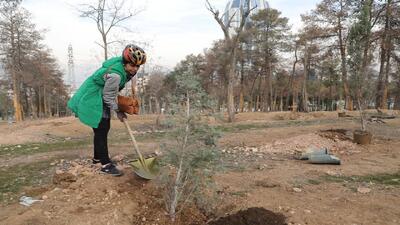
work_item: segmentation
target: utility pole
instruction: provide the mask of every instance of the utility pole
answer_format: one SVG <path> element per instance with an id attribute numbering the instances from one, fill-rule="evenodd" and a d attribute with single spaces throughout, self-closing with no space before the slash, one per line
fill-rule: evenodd
<path id="1" fill-rule="evenodd" d="M 70 86 L 69 93 L 72 96 L 74 93 L 76 89 L 75 75 L 74 68 L 74 61 L 72 44 L 69 44 L 68 49 L 68 71 L 67 84 Z"/>

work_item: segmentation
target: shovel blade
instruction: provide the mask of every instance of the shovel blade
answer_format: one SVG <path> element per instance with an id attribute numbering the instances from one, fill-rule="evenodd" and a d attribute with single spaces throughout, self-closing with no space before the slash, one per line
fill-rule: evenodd
<path id="1" fill-rule="evenodd" d="M 144 164 L 141 163 L 139 159 L 130 162 L 130 164 L 133 168 L 134 172 L 140 177 L 149 180 L 155 179 L 157 176 L 159 171 L 157 167 L 155 158 L 146 158 L 148 159 L 144 159 Z"/>

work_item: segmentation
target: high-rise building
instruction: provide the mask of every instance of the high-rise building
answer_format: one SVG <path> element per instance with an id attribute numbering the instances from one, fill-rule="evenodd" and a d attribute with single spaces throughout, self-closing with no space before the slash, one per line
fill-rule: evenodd
<path id="1" fill-rule="evenodd" d="M 260 10 L 266 9 L 269 8 L 269 3 L 265 0 L 229 0 L 225 8 L 224 23 L 226 26 L 229 21 L 231 17 L 232 18 L 229 31 L 232 34 L 234 34 L 236 29 L 238 28 L 240 24 L 241 16 L 240 8 L 244 8 L 244 10 L 247 6 L 245 2 L 250 1 L 250 9 L 254 9 L 251 12 L 250 16 L 256 13 Z M 249 17 L 246 19 L 249 20 Z"/>

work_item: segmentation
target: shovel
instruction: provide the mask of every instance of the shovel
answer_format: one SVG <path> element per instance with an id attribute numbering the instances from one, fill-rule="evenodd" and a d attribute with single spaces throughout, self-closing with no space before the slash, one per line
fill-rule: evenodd
<path id="1" fill-rule="evenodd" d="M 135 160 L 130 163 L 133 168 L 135 173 L 140 177 L 149 180 L 155 179 L 158 173 L 158 169 L 155 162 L 156 158 L 152 157 L 144 159 L 138 147 L 138 146 L 132 131 L 126 119 L 124 117 L 123 121 L 128 131 L 134 146 L 135 151 L 139 158 Z"/>

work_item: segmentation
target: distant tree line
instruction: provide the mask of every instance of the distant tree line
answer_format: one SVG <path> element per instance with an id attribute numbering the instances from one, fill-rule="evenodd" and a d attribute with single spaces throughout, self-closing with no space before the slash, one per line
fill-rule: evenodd
<path id="1" fill-rule="evenodd" d="M 301 16 L 305 26 L 296 33 L 292 33 L 288 18 L 283 17 L 278 10 L 271 8 L 250 14 L 253 9 L 243 8 L 237 12 L 246 23 L 240 23 L 234 34 L 229 31 L 231 25 L 223 23 L 222 15 L 206 0 L 207 8 L 224 33 L 224 39 L 218 40 L 201 55 L 189 55 L 168 72 L 159 67 L 150 67 L 146 72 L 148 79 L 140 95 L 144 113 L 159 113 L 163 110 L 168 110 L 168 102 L 167 95 L 177 92 L 179 74 L 190 72 L 199 78 L 202 86 L 210 98 L 215 100 L 215 111 L 228 111 L 229 121 L 233 121 L 235 113 L 247 111 L 294 111 L 337 110 L 342 104 L 347 111 L 365 107 L 385 109 L 389 108 L 400 109 L 400 5 L 398 0 L 322 0 L 314 9 Z M 20 0 L 0 1 L 0 57 L 1 61 L 0 78 L 0 112 L 3 117 L 12 111 L 17 121 L 27 117 L 45 117 L 65 114 L 69 88 L 62 83 L 62 74 L 48 48 L 41 43 L 43 36 L 30 21 L 29 12 L 20 6 Z M 107 58 L 107 46 L 108 40 L 102 46 Z M 128 13 L 120 19 L 130 18 L 133 14 Z M 99 6 L 105 6 L 104 0 L 99 0 Z"/>
<path id="2" fill-rule="evenodd" d="M 26 118 L 40 118 L 66 114 L 66 102 L 69 98 L 68 93 L 68 88 L 63 82 L 63 74 L 57 64 L 56 59 L 50 54 L 51 50 L 42 43 L 43 35 L 43 31 L 39 31 L 31 21 L 30 13 L 20 5 L 21 1 L 17 0 L 0 0 L 0 61 L 0 113 L 4 120 L 6 116 L 14 116 L 15 121 L 20 121 Z"/>
<path id="3" fill-rule="evenodd" d="M 388 0 L 322 0 L 312 11 L 302 15 L 303 27 L 298 33 L 293 34 L 288 24 L 288 18 L 283 17 L 279 11 L 271 8 L 259 11 L 253 15 L 240 33 L 234 54 L 235 62 L 231 64 L 232 48 L 232 37 L 217 41 L 202 54 L 188 56 L 182 61 L 165 77 L 163 82 L 151 82 L 151 75 L 146 96 L 157 101 L 151 101 L 151 105 L 160 104 L 156 107 L 152 106 L 152 111 L 167 103 L 163 100 L 164 93 L 174 91 L 176 74 L 190 71 L 199 76 L 203 87 L 211 98 L 215 99 L 218 104 L 216 110 L 229 110 L 229 85 L 233 84 L 232 98 L 235 112 L 252 111 L 281 111 L 286 110 L 307 112 L 318 110 L 337 110 L 338 102 L 342 102 L 346 110 L 355 110 L 361 105 L 368 107 L 384 109 L 391 108 L 400 109 L 400 1 Z M 209 10 L 213 12 L 214 18 L 220 14 L 207 1 Z M 234 65 L 234 77 L 229 73 Z M 159 75 L 153 79 L 161 80 Z"/>

